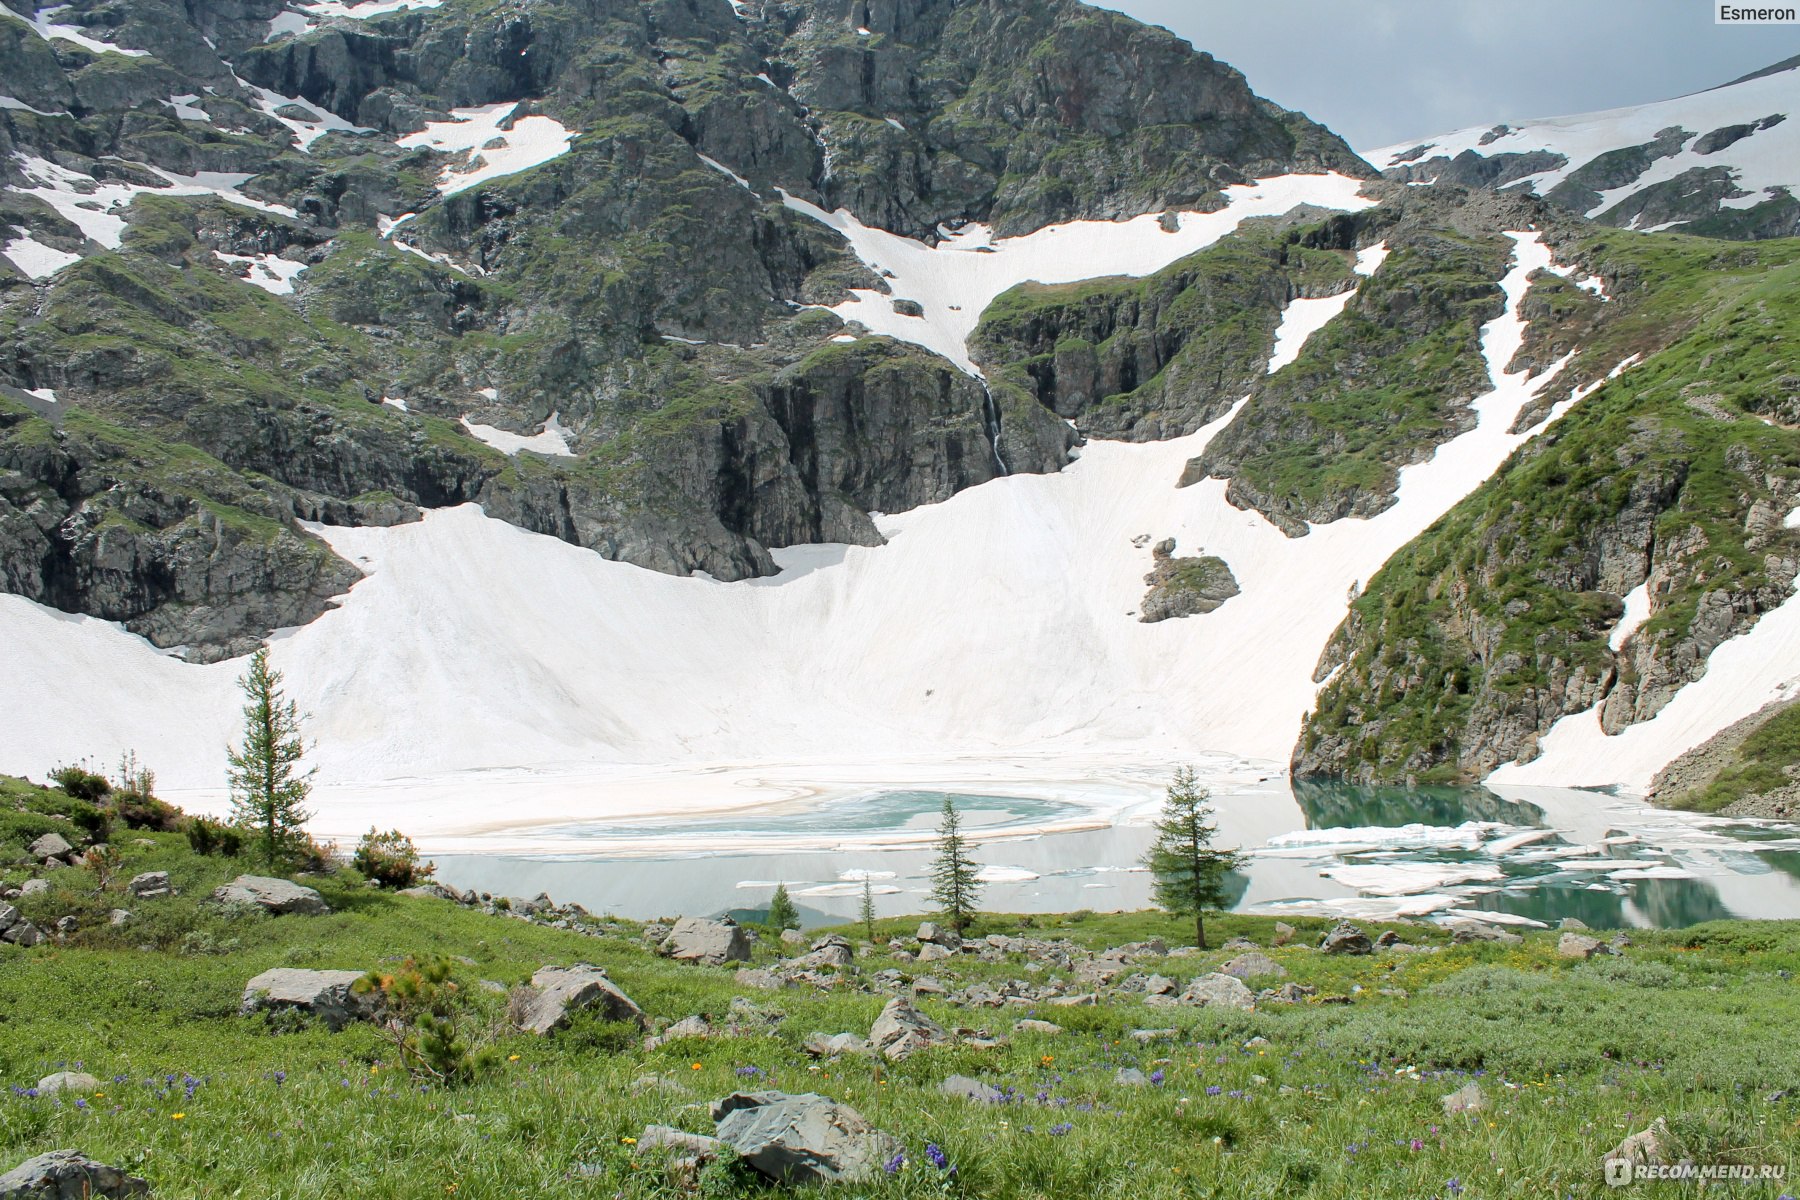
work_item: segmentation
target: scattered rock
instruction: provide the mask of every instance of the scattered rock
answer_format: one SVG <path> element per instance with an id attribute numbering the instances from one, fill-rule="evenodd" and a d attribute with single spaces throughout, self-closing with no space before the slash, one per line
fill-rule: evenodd
<path id="1" fill-rule="evenodd" d="M 448 885 L 433 880 L 419 885 L 399 890 L 396 894 L 416 898 L 434 898 L 459 903 L 465 902 L 465 898 L 460 891 Z"/>
<path id="2" fill-rule="evenodd" d="M 634 1153 L 639 1154 L 662 1151 L 693 1159 L 698 1165 L 716 1158 L 725 1148 L 725 1144 L 715 1137 L 687 1132 L 667 1125 L 648 1125 L 638 1138 Z"/>
<path id="3" fill-rule="evenodd" d="M 1559 928 L 1566 930 L 1586 931 L 1590 928 L 1586 923 L 1577 918 L 1571 917 L 1563 917 L 1559 923 Z"/>
<path id="4" fill-rule="evenodd" d="M 47 940 L 46 935 L 32 922 L 20 919 L 0 933 L 0 939 L 23 948 L 29 948 L 41 944 Z"/>
<path id="5" fill-rule="evenodd" d="M 1005 1098 L 1004 1093 L 998 1088 L 990 1084 L 962 1075 L 958 1074 L 949 1076 L 940 1083 L 940 1092 L 945 1096 L 961 1098 L 976 1102 L 994 1104 L 1003 1102 Z"/>
<path id="6" fill-rule="evenodd" d="M 1148 1085 L 1149 1079 L 1142 1071 L 1136 1068 L 1121 1068 L 1115 1072 L 1114 1082 L 1120 1086 L 1143 1087 Z"/>
<path id="7" fill-rule="evenodd" d="M 1494 925 L 1469 918 L 1462 918 L 1453 922 L 1452 937 L 1453 942 L 1464 944 L 1476 941 L 1487 941 L 1505 944 L 1519 944 L 1523 942 L 1522 936 L 1504 930 Z"/>
<path id="8" fill-rule="evenodd" d="M 1296 935 L 1294 927 L 1283 922 L 1277 921 L 1274 926 L 1273 945 L 1280 947 L 1291 943 Z"/>
<path id="9" fill-rule="evenodd" d="M 1592 937 L 1573 932 L 1566 932 L 1561 935 L 1558 944 L 1558 955 L 1565 958 L 1591 959 L 1594 955 L 1608 951 L 1608 947 L 1599 940 Z"/>
<path id="10" fill-rule="evenodd" d="M 1233 976 L 1242 980 L 1267 977 L 1286 978 L 1289 973 L 1283 966 L 1267 955 L 1257 950 L 1239 955 L 1218 968 L 1220 973 Z"/>
<path id="11" fill-rule="evenodd" d="M 962 937 L 955 929 L 926 920 L 919 926 L 916 937 L 919 942 L 927 944 L 937 944 L 953 950 L 959 949 L 962 943 Z"/>
<path id="12" fill-rule="evenodd" d="M 1151 974 L 1144 982 L 1144 991 L 1146 995 L 1155 996 L 1161 996 L 1173 994 L 1178 990 L 1178 984 L 1164 975 L 1158 974 Z"/>
<path id="13" fill-rule="evenodd" d="M 546 966 L 533 975 L 530 987 L 515 992 L 510 1014 L 516 1028 L 544 1036 L 566 1026 L 573 1012 L 597 1008 L 602 1019 L 609 1021 L 632 1021 L 641 1027 L 648 1023 L 645 1014 L 600 968 L 584 963 L 565 968 Z"/>
<path id="14" fill-rule="evenodd" d="M 932 995 L 943 996 L 948 994 L 948 988 L 940 981 L 930 976 L 922 976 L 913 981 L 912 990 L 915 995 Z"/>
<path id="15" fill-rule="evenodd" d="M 900 1142 L 869 1124 L 856 1110 L 815 1094 L 793 1095 L 777 1092 L 736 1093 L 712 1104 L 717 1136 L 760 1173 L 783 1184 L 860 1182 L 879 1177 L 884 1165 L 902 1151 Z"/>
<path id="16" fill-rule="evenodd" d="M 1089 1007 L 1098 1005 L 1098 994 L 1091 992 L 1070 995 L 1056 996 L 1048 998 L 1045 1003 L 1053 1007 Z"/>
<path id="17" fill-rule="evenodd" d="M 1214 973 L 1198 977 L 1189 983 L 1180 996 L 1180 1003 L 1194 1005 L 1227 1007 L 1248 1010 L 1254 1007 L 1255 997 L 1241 979 L 1228 974 Z"/>
<path id="18" fill-rule="evenodd" d="M 759 968 L 739 968 L 734 979 L 739 987 L 766 990 L 781 990 L 791 985 L 790 981 L 770 970 Z"/>
<path id="19" fill-rule="evenodd" d="M 364 973 L 358 971 L 275 968 L 256 976 L 245 985 L 240 1010 L 246 1016 L 265 1009 L 294 1009 L 315 1016 L 336 1032 L 352 1020 L 372 1018 L 379 1004 L 379 997 L 355 994 L 351 989 Z"/>
<path id="20" fill-rule="evenodd" d="M 220 903 L 254 905 L 276 915 L 324 915 L 332 911 L 317 891 L 285 879 L 243 875 L 213 891 L 212 899 Z"/>
<path id="21" fill-rule="evenodd" d="M 1454 1116 L 1462 1113 L 1483 1111 L 1489 1106 L 1484 1092 L 1478 1083 L 1470 1082 L 1455 1092 L 1441 1097 L 1441 1105 L 1446 1116 Z"/>
<path id="22" fill-rule="evenodd" d="M 1658 1117 L 1646 1129 L 1625 1138 L 1602 1158 L 1602 1168 L 1611 1163 L 1623 1163 L 1632 1165 L 1657 1165 L 1666 1163 L 1670 1155 L 1672 1138 L 1664 1118 Z"/>
<path id="23" fill-rule="evenodd" d="M 118 1198 L 149 1196 L 149 1186 L 144 1179 L 128 1175 L 120 1169 L 94 1161 L 75 1149 L 61 1149 L 29 1159 L 0 1177 L 0 1200 L 114 1200 Z"/>
<path id="24" fill-rule="evenodd" d="M 1165 1029 L 1138 1029 L 1129 1031 L 1127 1037 L 1141 1045 L 1147 1045 L 1160 1041 L 1172 1041 L 1179 1037 L 1179 1031 L 1172 1028 Z"/>
<path id="25" fill-rule="evenodd" d="M 798 930 L 792 929 L 785 929 L 781 931 L 779 940 L 785 945 L 800 945 L 806 943 L 805 935 Z"/>
<path id="26" fill-rule="evenodd" d="M 957 952 L 941 944 L 928 942 L 921 945 L 916 957 L 918 962 L 930 962 L 948 959 L 956 957 Z"/>
<path id="27" fill-rule="evenodd" d="M 41 861 L 64 858 L 74 852 L 74 847 L 58 833 L 50 832 L 40 836 L 29 845 L 28 852 L 31 856 Z"/>
<path id="28" fill-rule="evenodd" d="M 48 880 L 38 878 L 26 881 L 20 888 L 20 896 L 25 897 L 49 892 L 51 886 Z"/>
<path id="29" fill-rule="evenodd" d="M 83 1093 L 91 1093 L 99 1090 L 101 1086 L 100 1080 L 93 1075 L 82 1072 L 63 1071 L 46 1076 L 38 1081 L 35 1088 L 40 1096 L 51 1096 L 62 1092 Z"/>
<path id="30" fill-rule="evenodd" d="M 79 920 L 74 915 L 66 915 L 55 921 L 54 930 L 59 937 L 66 937 L 78 931 L 79 927 Z"/>
<path id="31" fill-rule="evenodd" d="M 1063 1027 L 1052 1022 L 1029 1018 L 1016 1021 L 1013 1028 L 1015 1033 L 1032 1034 L 1046 1036 L 1055 1036 L 1064 1032 Z"/>
<path id="32" fill-rule="evenodd" d="M 661 944 L 659 952 L 678 961 L 717 965 L 732 961 L 743 962 L 750 960 L 750 942 L 746 931 L 728 918 L 717 920 L 685 917 L 678 920 Z"/>
<path id="33" fill-rule="evenodd" d="M 944 1029 L 920 1013 L 907 999 L 896 997 L 888 1002 L 871 1027 L 869 1040 L 873 1047 L 892 1061 L 901 1061 L 919 1050 L 948 1042 Z"/>
<path id="34" fill-rule="evenodd" d="M 134 918 L 130 910 L 114 908 L 109 914 L 109 925 L 115 928 L 122 927 Z"/>
<path id="35" fill-rule="evenodd" d="M 1321 951 L 1331 954 L 1367 955 L 1373 952 L 1372 944 L 1366 935 L 1356 926 L 1348 922 L 1340 922 L 1322 940 L 1319 947 Z"/>
<path id="36" fill-rule="evenodd" d="M 12 928 L 19 923 L 22 918 L 17 907 L 0 900 L 0 935 Z"/>
<path id="37" fill-rule="evenodd" d="M 799 965 L 809 969 L 850 967 L 854 962 L 854 951 L 847 939 L 837 934 L 828 934 L 813 943 L 808 954 L 798 960 Z"/>
<path id="38" fill-rule="evenodd" d="M 805 1038 L 802 1044 L 804 1051 L 815 1057 L 837 1057 L 847 1054 L 866 1054 L 872 1051 L 868 1040 L 854 1033 L 846 1032 L 831 1035 L 815 1032 Z"/>
<path id="39" fill-rule="evenodd" d="M 129 895 L 140 900 L 170 897 L 173 891 L 167 871 L 155 871 L 142 873 L 134 877 L 127 885 L 126 890 Z"/>

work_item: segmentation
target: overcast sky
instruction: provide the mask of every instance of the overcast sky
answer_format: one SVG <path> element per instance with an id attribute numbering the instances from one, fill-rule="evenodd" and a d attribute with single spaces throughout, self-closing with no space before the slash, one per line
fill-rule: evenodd
<path id="1" fill-rule="evenodd" d="M 1244 72 L 1257 92 L 1328 125 L 1361 151 L 1472 125 L 1582 112 L 1662 99 L 1712 87 L 1800 53 L 1800 26 L 1716 27 L 1707 0 L 1106 0 L 1102 5 L 1166 27 Z"/>

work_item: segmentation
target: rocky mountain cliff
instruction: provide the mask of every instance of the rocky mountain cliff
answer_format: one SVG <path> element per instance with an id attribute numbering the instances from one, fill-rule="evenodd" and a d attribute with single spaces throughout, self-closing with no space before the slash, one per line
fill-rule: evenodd
<path id="1" fill-rule="evenodd" d="M 98 0 L 44 10 L 0 8 L 0 470 L 0 587 L 64 609 L 109 618 L 199 659 L 241 652 L 272 628 L 307 621 L 357 576 L 297 523 L 396 523 L 425 508 L 476 501 L 500 518 L 657 570 L 739 579 L 772 571 L 768 548 L 809 541 L 876 542 L 868 510 L 902 511 L 1011 471 L 1057 470 L 1075 437 L 1053 414 L 902 343 L 861 340 L 816 305 L 883 284 L 833 232 L 782 203 L 788 194 L 909 236 L 981 220 L 1003 235 L 1059 220 L 1217 207 L 1221 187 L 1269 174 L 1367 168 L 1329 131 L 1256 97 L 1239 74 L 1164 32 L 1066 0 L 1026 4 L 940 0 L 743 4 L 715 0 L 285 5 L 275 0 L 119 5 Z M 1005 425 L 1004 466 L 991 443 Z"/>

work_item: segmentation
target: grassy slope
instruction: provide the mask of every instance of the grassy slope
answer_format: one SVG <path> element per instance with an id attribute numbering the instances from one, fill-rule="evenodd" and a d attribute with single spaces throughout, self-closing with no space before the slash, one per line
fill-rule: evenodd
<path id="1" fill-rule="evenodd" d="M 1654 522 L 1659 565 L 1673 584 L 1636 638 L 1676 642 L 1687 636 L 1702 595 L 1719 588 L 1742 595 L 1772 586 L 1770 547 L 1748 547 L 1745 514 L 1758 499 L 1779 503 L 1800 475 L 1800 442 L 1792 428 L 1754 418 L 1765 414 L 1791 424 L 1792 345 L 1800 327 L 1800 241 L 1740 247 L 1673 235 L 1594 234 L 1579 251 L 1632 289 L 1570 370 L 1594 378 L 1636 353 L 1650 355 L 1629 373 L 1604 386 L 1511 459 L 1493 478 L 1392 559 L 1358 600 L 1338 646 L 1349 665 L 1324 692 L 1303 736 L 1303 749 L 1328 734 L 1351 739 L 1356 748 L 1344 767 L 1363 765 L 1377 778 L 1456 778 L 1492 767 L 1469 759 L 1462 726 L 1477 706 L 1507 708 L 1519 693 L 1546 689 L 1578 668 L 1598 676 L 1613 659 L 1605 643 L 1618 612 L 1614 599 L 1588 590 L 1596 537 L 1655 480 L 1676 481 L 1675 499 Z M 1720 420 L 1688 402 L 1702 394 L 1739 419 Z"/>
<path id="2" fill-rule="evenodd" d="M 75 1146 L 151 1178 L 158 1196 L 505 1197 L 572 1192 L 641 1197 L 681 1195 L 658 1165 L 633 1160 L 627 1140 L 653 1121 L 707 1131 L 703 1102 L 741 1087 L 815 1091 L 850 1102 L 906 1143 L 912 1163 L 895 1177 L 843 1193 L 862 1196 L 1175 1197 L 1231 1192 L 1257 1196 L 1432 1196 L 1456 1178 L 1467 1195 L 1599 1195 L 1598 1155 L 1662 1113 L 1697 1155 L 1788 1162 L 1800 1106 L 1770 1094 L 1800 1084 L 1800 1001 L 1778 972 L 1800 968 L 1800 929 L 1792 924 L 1720 924 L 1677 933 L 1639 933 L 1627 960 L 1576 965 L 1555 956 L 1552 935 L 1533 935 L 1523 947 L 1453 947 L 1431 955 L 1328 958 L 1294 946 L 1272 951 L 1297 979 L 1350 1002 L 1270 1007 L 1255 1013 L 1137 1007 L 965 1010 L 924 1002 L 937 1020 L 1009 1032 L 1013 1019 L 1035 1014 L 1065 1026 L 1060 1037 L 1020 1036 L 1001 1051 L 936 1050 L 889 1068 L 862 1059 L 813 1065 L 798 1047 L 807 1032 L 866 1031 L 882 997 L 805 991 L 752 995 L 788 1014 L 773 1037 L 674 1044 L 644 1055 L 622 1028 L 583 1022 L 550 1041 L 502 1034 L 503 1065 L 478 1084 L 451 1092 L 409 1081 L 372 1028 L 274 1030 L 265 1020 L 235 1015 L 242 982 L 271 965 L 361 969 L 418 950 L 468 955 L 463 980 L 515 981 L 543 963 L 598 962 L 655 1018 L 723 1012 L 735 992 L 732 971 L 674 965 L 648 953 L 629 922 L 596 921 L 597 937 L 368 890 L 349 871 L 313 882 L 337 909 L 331 917 L 238 919 L 209 915 L 196 901 L 246 864 L 192 857 L 180 836 L 117 830 L 125 878 L 142 869 L 169 869 L 183 895 L 136 905 L 142 920 L 118 935 L 94 918 L 122 900 L 80 869 L 53 873 L 57 894 L 31 906 L 40 917 L 78 910 L 86 927 L 64 946 L 0 950 L 0 1084 L 24 1090 L 45 1073 L 76 1064 L 107 1082 L 83 1106 L 0 1091 L 0 1165 L 58 1146 Z M 1157 914 L 1035 918 L 1036 932 L 1100 946 L 1180 933 L 1181 923 Z M 1017 1100 L 993 1109 L 940 1097 L 937 1082 L 958 1070 L 1015 1089 Z M 1437 1100 L 1478 1073 L 1496 1108 L 1480 1117 L 1444 1118 Z M 928 968 L 950 984 L 1024 975 L 1024 964 L 963 961 Z M 1180 1027 L 1180 1041 L 1145 1050 L 1122 1036 L 1135 1027 Z M 759 1195 L 755 1182 L 716 1171 L 704 1195 Z M 1213 931 L 1269 939 L 1269 920 L 1227 916 Z M 1122 1065 L 1166 1072 L 1162 1084 L 1136 1089 L 1113 1082 Z M 68 800 L 7 783 L 6 800 L 56 809 Z M 924 1162 L 925 1143 L 938 1143 L 958 1169 L 953 1179 Z M 470 986 L 474 1002 L 499 1029 L 501 998 Z M 26 831 L 0 822 L 0 852 L 10 861 Z M 1019 929 L 1027 919 L 990 916 L 976 932 Z M 1185 978 L 1223 954 L 1165 966 Z M 891 965 L 885 954 L 864 953 L 862 972 Z M 909 931 L 911 922 L 885 921 L 881 937 Z M 674 1084 L 633 1089 L 648 1074 Z"/>

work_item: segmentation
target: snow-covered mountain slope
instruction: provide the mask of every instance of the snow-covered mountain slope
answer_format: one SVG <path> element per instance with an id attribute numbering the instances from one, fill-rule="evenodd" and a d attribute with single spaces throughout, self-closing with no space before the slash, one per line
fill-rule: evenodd
<path id="1" fill-rule="evenodd" d="M 1793 190 L 1800 182 L 1800 59 L 1720 87 L 1666 101 L 1585 114 L 1475 127 L 1368 151 L 1364 157 L 1389 176 L 1415 182 L 1448 181 L 1482 186 L 1526 189 L 1598 221 L 1630 228 L 1683 230 L 1725 236 L 1789 236 L 1800 230 Z"/>
<path id="2" fill-rule="evenodd" d="M 879 523 L 889 545 L 783 550 L 779 577 L 728 584 L 643 571 L 489 518 L 472 506 L 434 512 L 413 526 L 316 530 L 368 574 L 333 613 L 273 640 L 275 659 L 313 720 L 329 828 L 348 833 L 416 797 L 461 794 L 463 805 L 408 811 L 409 828 L 426 836 L 508 820 L 489 803 L 469 804 L 491 771 L 529 765 L 589 781 L 568 786 L 584 815 L 601 816 L 625 803 L 601 786 L 608 764 L 938 761 L 960 755 L 1135 756 L 1145 762 L 1175 762 L 1209 749 L 1266 761 L 1283 759 L 1314 696 L 1313 667 L 1355 587 L 1490 474 L 1532 434 L 1510 432 L 1518 414 L 1555 371 L 1506 373 L 1526 333 L 1522 310 L 1529 277 L 1552 260 L 1535 233 L 1517 233 L 1504 313 L 1482 332 L 1494 390 L 1474 404 L 1475 427 L 1403 473 L 1399 502 L 1375 519 L 1337 521 L 1296 539 L 1226 502 L 1223 480 L 1177 488 L 1183 466 L 1231 416 L 1185 438 L 1150 444 L 1093 443 L 1061 474 L 1010 477 Z M 0 640 L 14 650 L 0 687 L 0 770 L 42 770 L 48 761 L 138 748 L 172 789 L 217 790 L 235 714 L 237 663 L 186 664 L 109 625 L 0 596 Z M 1145 624 L 1136 620 L 1153 539 L 1229 563 L 1243 593 L 1200 618 Z M 1289 308 L 1300 336 L 1319 328 L 1319 304 Z M 1300 339 L 1286 331 L 1269 366 L 1283 367 Z M 1379 251 L 1359 255 L 1360 269 L 1379 269 Z"/>

